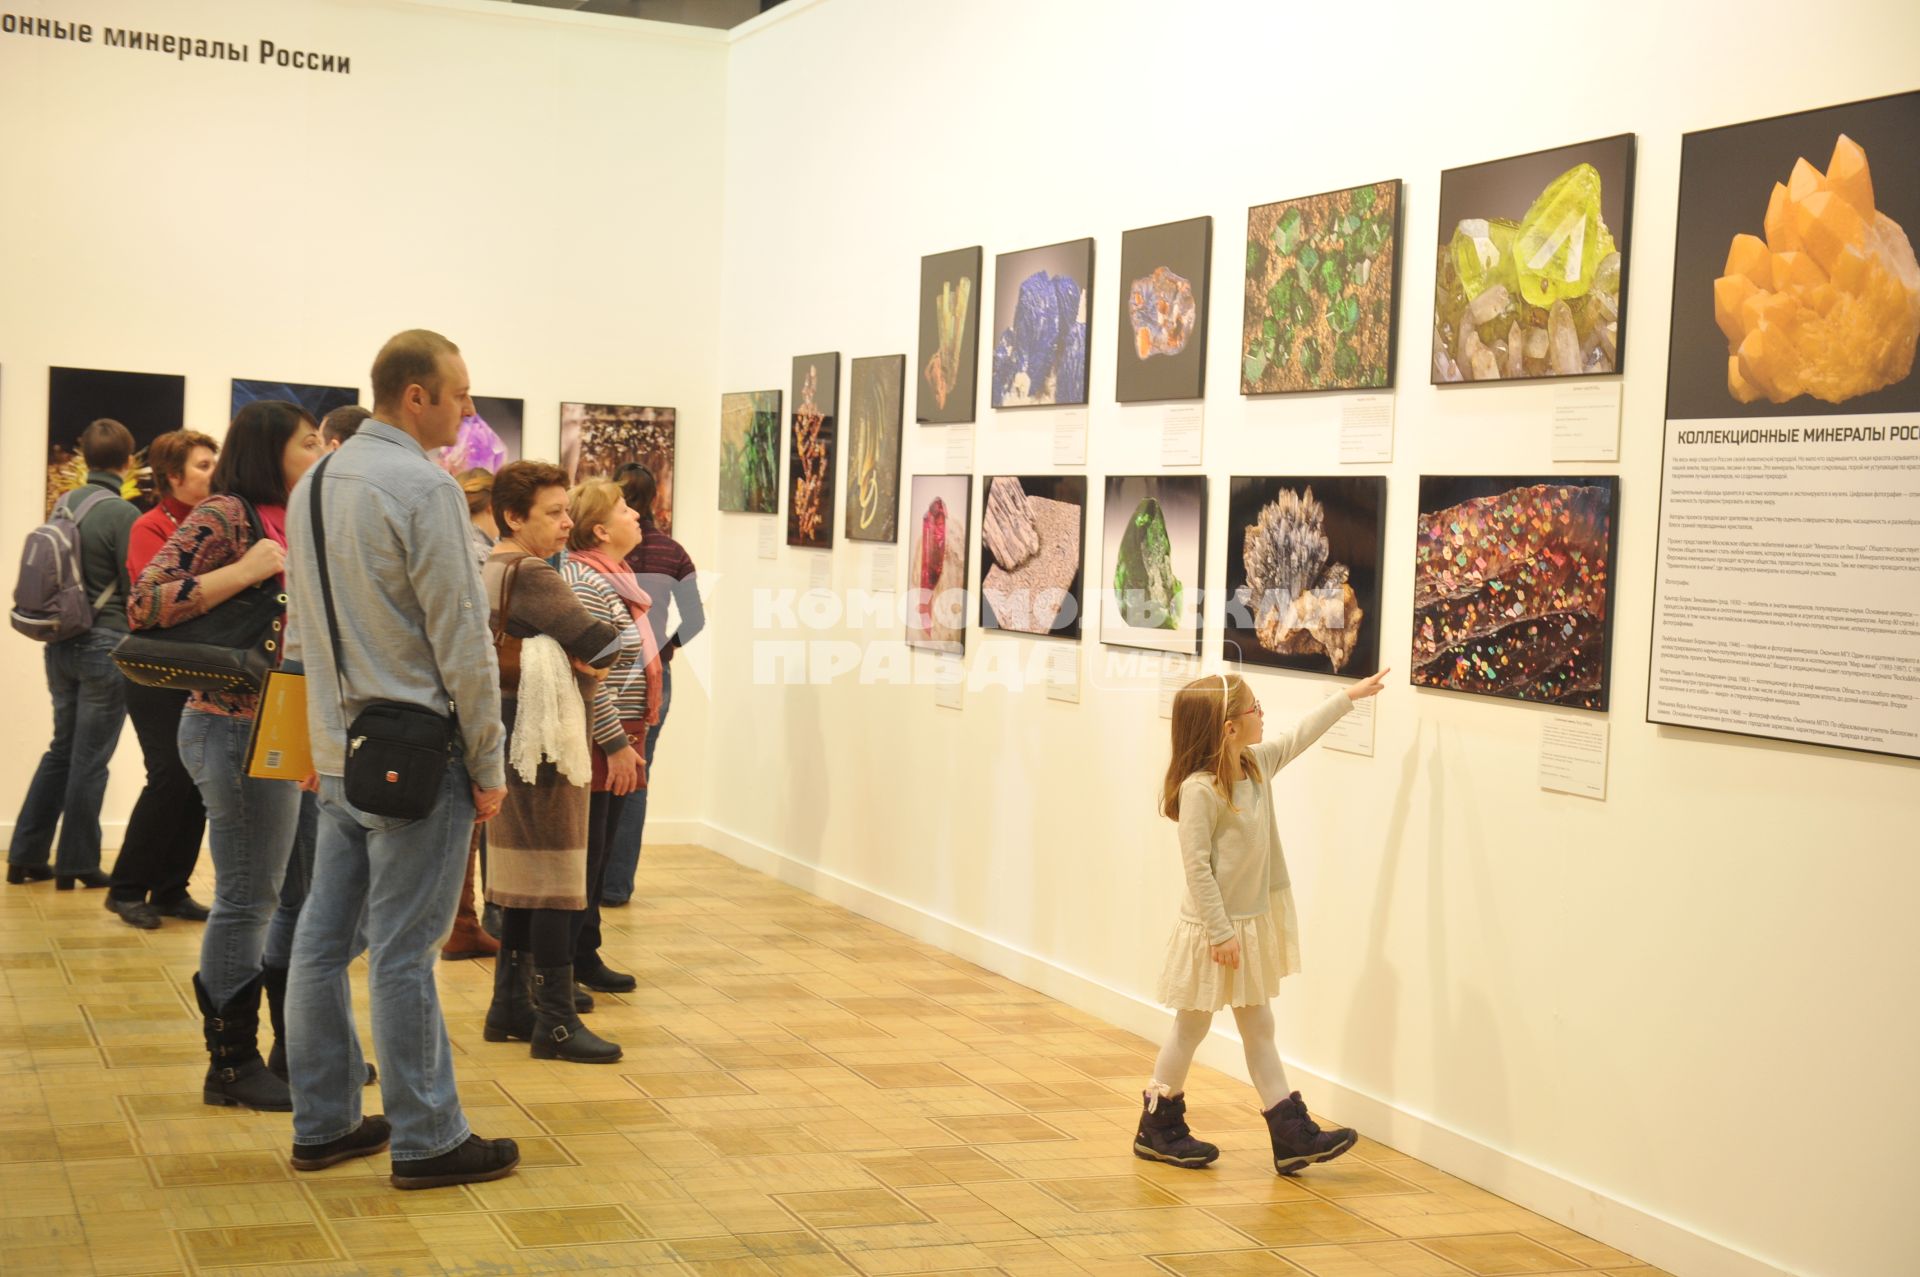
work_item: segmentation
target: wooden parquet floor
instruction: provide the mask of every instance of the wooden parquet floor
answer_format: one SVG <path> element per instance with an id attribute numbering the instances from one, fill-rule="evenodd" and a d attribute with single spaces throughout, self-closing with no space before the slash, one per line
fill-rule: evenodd
<path id="1" fill-rule="evenodd" d="M 171 920 L 159 932 L 135 932 L 101 908 L 101 891 L 56 893 L 50 883 L 0 888 L 0 1271 L 28 1274 L 384 1274 L 477 1276 L 569 1272 L 829 1277 L 836 1274 L 1170 1274 L 1396 1277 L 1569 1273 L 1664 1277 L 1633 1259 L 1369 1140 L 1342 1160 L 1289 1180 L 1272 1175 L 1251 1089 L 1199 1068 L 1189 1086 L 1196 1130 L 1225 1149 L 1214 1169 L 1194 1172 L 1138 1161 L 1130 1151 L 1137 1099 L 1154 1044 L 698 848 L 649 848 L 635 905 L 607 913 L 610 961 L 643 977 L 636 994 L 601 997 L 592 1025 L 626 1047 L 612 1068 L 531 1061 L 525 1046 L 482 1041 L 491 962 L 443 963 L 440 978 L 467 1116 L 480 1134 L 518 1138 L 525 1158 L 517 1175 L 491 1184 L 412 1193 L 391 1190 L 384 1156 L 298 1176 L 286 1164 L 289 1118 L 203 1106 L 197 1093 L 204 1063 L 190 988 L 201 928 Z"/>

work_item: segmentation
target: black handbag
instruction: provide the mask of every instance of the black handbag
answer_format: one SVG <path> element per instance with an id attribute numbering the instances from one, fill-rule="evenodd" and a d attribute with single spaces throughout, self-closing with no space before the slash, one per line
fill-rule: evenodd
<path id="1" fill-rule="evenodd" d="M 437 804 L 454 746 L 456 725 L 452 717 L 419 705 L 379 699 L 368 703 L 348 726 L 344 770 L 345 798 L 353 807 L 368 814 L 406 820 L 424 818 Z M 346 675 L 338 622 L 332 596 L 320 492 L 330 455 L 315 468 L 310 486 L 310 504 L 319 580 L 341 705 L 341 718 L 345 720 Z"/>
<path id="2" fill-rule="evenodd" d="M 266 674 L 279 660 L 287 599 L 283 586 L 273 577 L 245 589 L 204 614 L 173 626 L 132 632 L 116 646 L 110 655 L 127 680 L 146 687 L 212 692 L 258 692 Z M 243 500 L 255 542 L 265 538 L 265 530 L 253 505 Z"/>

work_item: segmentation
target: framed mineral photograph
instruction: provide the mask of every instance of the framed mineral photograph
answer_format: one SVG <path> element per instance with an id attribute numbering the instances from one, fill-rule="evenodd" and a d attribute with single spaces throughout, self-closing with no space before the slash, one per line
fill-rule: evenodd
<path id="1" fill-rule="evenodd" d="M 980 526 L 982 585 L 980 616 L 983 629 L 1078 639 L 1082 631 L 1082 587 L 1087 481 L 1084 475 L 1017 476 L 986 477 Z"/>
<path id="2" fill-rule="evenodd" d="M 991 378 L 991 406 L 997 408 L 1085 404 L 1088 400 L 1089 374 L 1088 363 L 1094 240 L 1088 238 L 997 256 Z"/>
<path id="3" fill-rule="evenodd" d="M 724 393 L 722 399 L 719 468 L 719 509 L 724 512 L 771 514 L 778 513 L 782 391 L 774 390 Z"/>
<path id="4" fill-rule="evenodd" d="M 335 408 L 352 405 L 359 401 L 358 391 L 352 387 L 234 378 L 231 383 L 229 420 L 247 403 L 265 400 L 275 400 L 295 403 L 320 421 Z"/>
<path id="5" fill-rule="evenodd" d="M 1202 637 L 1208 482 L 1204 475 L 1151 475 L 1147 476 L 1109 476 L 1105 481 L 1101 569 L 1097 585 L 1100 614 L 1100 642 L 1167 652 L 1199 654 Z"/>
<path id="6" fill-rule="evenodd" d="M 910 647 L 955 654 L 964 652 L 969 612 L 968 587 L 968 525 L 972 480 L 971 475 L 919 475 L 912 477 L 908 510 L 909 549 L 906 641 Z"/>
<path id="7" fill-rule="evenodd" d="M 1379 670 L 1382 566 L 1385 530 L 1387 479 L 1379 476 L 1235 477 L 1231 480 L 1228 515 L 1224 658 L 1230 661 L 1353 678 L 1368 677 Z"/>
<path id="8" fill-rule="evenodd" d="M 1397 179 L 1255 206 L 1248 211 L 1240 387 L 1248 395 L 1352 389 L 1382 389 L 1392 386 L 1397 342 L 1397 289 L 1400 261 L 1401 184 Z"/>
<path id="9" fill-rule="evenodd" d="M 922 257 L 919 305 L 919 344 L 916 419 L 920 424 L 941 425 L 974 422 L 976 414 L 980 306 L 984 295 L 981 246 Z"/>
<path id="10" fill-rule="evenodd" d="M 97 418 L 117 420 L 131 432 L 136 443 L 135 470 L 143 468 L 145 447 L 161 434 L 182 428 L 184 420 L 185 376 L 53 366 L 49 372 L 47 435 L 48 453 L 43 513 L 49 513 L 61 495 L 86 483 L 87 470 L 78 450 L 79 435 Z"/>
<path id="11" fill-rule="evenodd" d="M 787 544 L 803 548 L 830 548 L 834 538 L 835 468 L 839 366 L 838 351 L 794 358 L 788 453 L 787 501 Z"/>
<path id="12" fill-rule="evenodd" d="M 1414 568 L 1412 684 L 1596 711 L 1608 709 L 1613 581 L 1620 483 L 1616 476 L 1421 477 Z"/>
<path id="13" fill-rule="evenodd" d="M 1446 171 L 1441 176 L 1430 379 L 1435 384 L 1606 374 L 1620 371 L 1626 318 L 1635 153 L 1635 136 L 1626 134 Z"/>
<path id="14" fill-rule="evenodd" d="M 1119 312 L 1116 359 L 1116 400 L 1122 402 L 1199 399 L 1204 393 L 1212 218 L 1203 217 L 1125 232 L 1122 238 Z"/>
<path id="15" fill-rule="evenodd" d="M 481 469 L 495 474 L 504 465 L 521 457 L 525 414 L 524 399 L 474 395 L 471 399 L 473 411 L 464 416 L 455 443 L 441 451 L 438 460 L 442 467 L 457 476 L 471 469 Z"/>
<path id="16" fill-rule="evenodd" d="M 675 408 L 562 402 L 560 418 L 560 466 L 571 485 L 589 477 L 612 478 L 621 466 L 634 461 L 646 466 L 656 478 L 657 494 L 653 517 L 658 530 L 672 534 L 676 414 Z"/>
<path id="17" fill-rule="evenodd" d="M 851 540 L 892 543 L 897 541 L 903 410 L 902 401 L 905 355 L 854 358 L 851 363 L 848 409 L 845 535 Z"/>

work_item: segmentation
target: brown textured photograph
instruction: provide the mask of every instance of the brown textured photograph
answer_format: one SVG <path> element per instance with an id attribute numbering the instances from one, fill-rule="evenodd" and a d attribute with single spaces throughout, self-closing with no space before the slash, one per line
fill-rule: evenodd
<path id="1" fill-rule="evenodd" d="M 592 477 L 612 479 L 621 466 L 633 461 L 646 466 L 657 480 L 657 495 L 653 517 L 660 531 L 672 534 L 676 413 L 675 408 L 566 402 L 561 405 L 560 424 L 561 464 L 570 485 Z"/>
<path id="2" fill-rule="evenodd" d="M 1087 481 L 1084 475 L 988 477 L 981 519 L 982 571 L 981 620 L 983 628 L 1076 639 L 1081 635 L 1082 577 Z"/>

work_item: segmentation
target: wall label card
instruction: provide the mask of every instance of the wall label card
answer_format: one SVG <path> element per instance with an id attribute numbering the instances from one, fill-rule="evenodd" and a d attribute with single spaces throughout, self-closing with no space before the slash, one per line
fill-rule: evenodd
<path id="1" fill-rule="evenodd" d="M 959 474 L 971 473 L 974 464 L 975 446 L 974 426 L 969 425 L 948 427 L 946 440 L 945 469 L 948 473 Z"/>
<path id="2" fill-rule="evenodd" d="M 1369 757 L 1374 756 L 1375 722 L 1375 710 L 1377 698 L 1369 697 L 1354 703 L 1353 709 L 1334 724 L 1322 737 L 1320 743 L 1329 749 Z"/>
<path id="3" fill-rule="evenodd" d="M 1086 465 L 1087 451 L 1088 413 L 1085 408 L 1056 413 L 1053 430 L 1053 466 L 1077 467 Z"/>
<path id="4" fill-rule="evenodd" d="M 934 661 L 934 694 L 936 706 L 958 711 L 962 709 L 966 678 L 964 662 L 958 655 L 940 654 Z"/>
<path id="5" fill-rule="evenodd" d="M 777 519 L 764 519 L 759 521 L 757 533 L 757 554 L 760 559 L 771 560 L 776 558 L 779 541 L 779 528 Z"/>
<path id="6" fill-rule="evenodd" d="M 1538 776 L 1539 788 L 1603 800 L 1606 796 L 1609 725 L 1606 719 L 1555 715 L 1547 718 L 1543 724 Z"/>
<path id="7" fill-rule="evenodd" d="M 1050 649 L 1047 673 L 1047 695 L 1049 699 L 1063 702 L 1078 703 L 1080 699 L 1080 647 L 1076 645 L 1064 645 Z"/>
<path id="8" fill-rule="evenodd" d="M 1161 461 L 1163 466 L 1200 466 L 1203 462 L 1203 403 L 1195 402 L 1169 405 L 1163 415 Z"/>
<path id="9" fill-rule="evenodd" d="M 832 587 L 832 557 L 830 552 L 811 555 L 809 569 L 809 592 L 821 592 L 830 591 Z"/>
<path id="10" fill-rule="evenodd" d="M 1345 464 L 1386 464 L 1392 461 L 1394 434 L 1394 396 L 1390 393 L 1350 395 L 1343 400 L 1340 425 L 1340 463 Z"/>
<path id="11" fill-rule="evenodd" d="M 1552 418 L 1552 455 L 1555 462 L 1594 461 L 1617 461 L 1619 457 L 1619 431 L 1621 415 L 1621 382 L 1612 379 L 1555 385 Z"/>
<path id="12" fill-rule="evenodd" d="M 869 590 L 874 593 L 891 593 L 896 591 L 899 571 L 897 546 L 891 545 L 880 545 L 869 549 L 867 560 Z"/>

